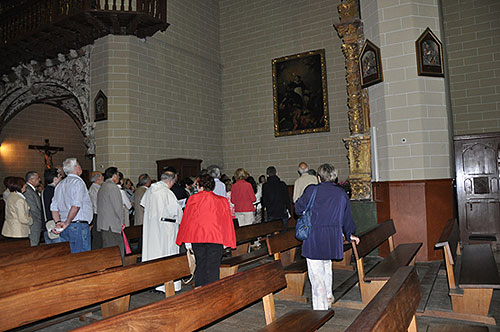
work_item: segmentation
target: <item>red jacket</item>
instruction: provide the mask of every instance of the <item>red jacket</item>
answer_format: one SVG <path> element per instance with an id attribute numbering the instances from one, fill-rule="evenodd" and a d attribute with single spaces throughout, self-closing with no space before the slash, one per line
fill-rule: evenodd
<path id="1" fill-rule="evenodd" d="M 236 248 L 236 240 L 234 227 L 227 199 L 217 195 L 210 191 L 202 191 L 190 197 L 187 201 L 186 207 L 182 219 L 176 241 L 177 245 L 184 243 L 212 243 L 221 244 L 228 247 Z"/>
<path id="2" fill-rule="evenodd" d="M 252 212 L 256 210 L 253 204 L 256 200 L 256 198 L 251 184 L 244 180 L 238 180 L 231 188 L 231 200 L 234 205 L 235 212 Z"/>

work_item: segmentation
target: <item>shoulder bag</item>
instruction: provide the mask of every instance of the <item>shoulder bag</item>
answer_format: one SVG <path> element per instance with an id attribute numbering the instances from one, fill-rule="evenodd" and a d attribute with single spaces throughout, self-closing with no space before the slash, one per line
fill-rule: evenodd
<path id="1" fill-rule="evenodd" d="M 309 236 L 312 225 L 311 226 L 312 213 L 312 209 L 315 199 L 318 187 L 319 186 L 315 186 L 306 208 L 302 215 L 298 220 L 296 226 L 296 238 L 301 241 L 306 240 Z"/>

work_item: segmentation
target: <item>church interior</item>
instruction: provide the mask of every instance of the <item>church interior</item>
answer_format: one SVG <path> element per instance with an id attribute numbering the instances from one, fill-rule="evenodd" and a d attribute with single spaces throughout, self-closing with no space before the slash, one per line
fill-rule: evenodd
<path id="1" fill-rule="evenodd" d="M 0 178 L 25 175 L 28 170 L 42 174 L 47 167 L 59 167 L 66 158 L 76 157 L 83 168 L 82 178 L 89 184 L 90 173 L 115 166 L 135 184 L 139 175 L 146 172 L 157 180 L 164 165 L 175 166 L 183 176 L 196 176 L 209 165 L 217 165 L 230 177 L 242 166 L 256 179 L 273 165 L 292 193 L 299 162 L 306 162 L 312 169 L 329 162 L 337 168 L 340 182 L 349 182 L 352 191 L 351 208 L 359 235 L 392 218 L 395 227 L 394 244 L 381 244 L 378 253 L 385 258 L 397 244 L 423 243 L 413 262 L 418 263 L 419 278 L 432 269 L 446 289 L 446 251 L 438 247 L 451 219 L 458 220 L 459 242 L 470 245 L 487 245 L 500 264 L 500 2 L 496 0 L 62 0 L 2 0 L 0 6 Z M 471 324 L 489 326 L 489 331 L 500 330 L 493 316 L 500 320 L 500 284 L 481 298 L 490 298 L 490 312 Z M 334 316 L 320 331 L 344 331 L 363 307 L 347 305 L 338 312 L 348 320 L 337 327 Z M 485 306 L 484 302 L 470 304 L 457 316 L 445 315 L 435 320 L 463 322 L 469 318 L 471 306 Z M 243 321 L 251 325 L 263 308 L 252 306 L 239 313 L 250 312 Z M 218 329 L 218 323 L 206 330 L 230 331 L 232 322 Z M 335 271 L 335 278 L 350 280 L 346 271 Z M 0 218 L 3 223 L 3 203 L 0 199 Z M 446 305 L 451 305 L 445 288 Z"/>

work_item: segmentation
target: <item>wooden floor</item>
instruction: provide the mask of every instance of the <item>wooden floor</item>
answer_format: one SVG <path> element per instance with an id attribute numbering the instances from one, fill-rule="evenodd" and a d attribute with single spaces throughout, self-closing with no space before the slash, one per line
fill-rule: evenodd
<path id="1" fill-rule="evenodd" d="M 434 263 L 417 263 L 417 269 L 422 286 L 423 297 L 420 310 L 424 310 L 424 303 L 427 310 L 431 309 L 451 312 L 451 304 L 448 294 L 447 280 L 444 266 Z M 211 332 L 255 331 L 265 325 L 262 303 L 260 302 L 248 307 L 205 329 Z M 325 332 L 335 332 L 345 331 L 361 310 L 336 307 L 334 317 L 318 331 Z M 100 319 L 100 311 L 95 311 L 85 322 L 81 322 L 77 317 L 36 331 L 67 331 L 86 324 L 94 319 Z M 134 308 L 162 299 L 163 295 L 149 291 L 143 291 L 132 296 L 131 305 Z M 304 304 L 279 300 L 275 300 L 277 317 L 283 315 L 292 310 L 302 308 L 310 308 L 311 304 Z M 433 318 L 421 316 L 417 316 L 418 332 L 425 332 L 429 324 L 433 324 L 441 322 L 473 325 L 474 323 Z M 494 290 L 490 314 L 500 323 L 500 290 Z M 341 290 L 337 288 L 345 281 L 350 279 L 354 272 L 350 271 L 334 270 L 334 289 Z M 338 304 L 361 301 L 358 285 L 356 285 L 339 300 Z M 490 332 L 500 332 L 500 325 L 489 327 Z M 311 291 L 308 281 L 306 285 L 305 293 L 310 299 Z M 500 253 L 496 253 L 496 259 L 500 270 Z M 183 285 L 182 292 L 189 290 L 190 286 Z M 373 264 L 378 259 L 369 257 Z"/>

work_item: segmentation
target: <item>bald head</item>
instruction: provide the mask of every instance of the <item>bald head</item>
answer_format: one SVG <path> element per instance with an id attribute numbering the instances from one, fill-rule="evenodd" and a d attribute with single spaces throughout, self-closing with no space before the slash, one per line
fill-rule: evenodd
<path id="1" fill-rule="evenodd" d="M 309 169 L 307 163 L 303 162 L 301 162 L 298 166 L 298 171 L 299 175 L 301 175 L 307 172 L 308 172 Z"/>

